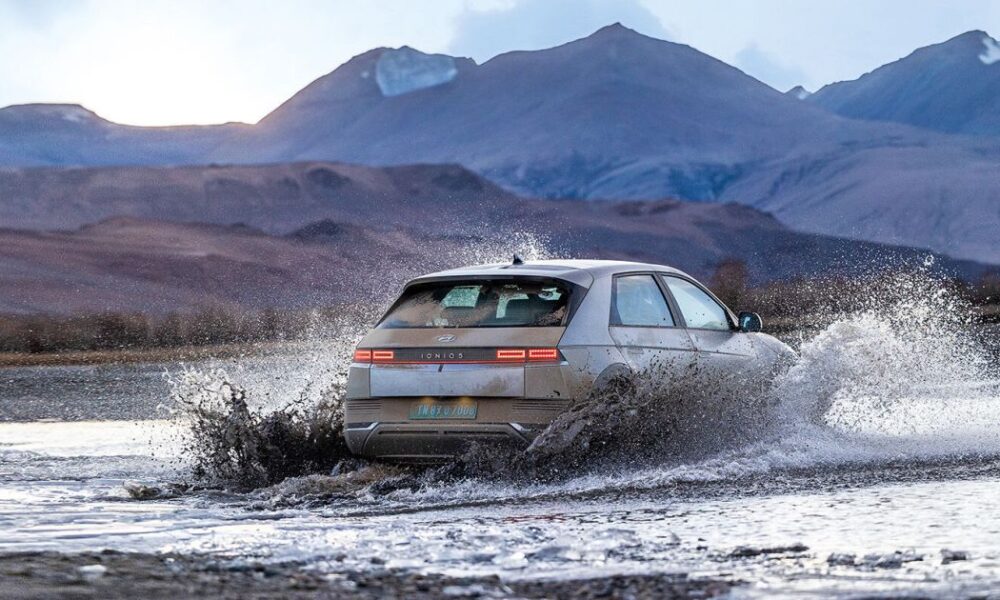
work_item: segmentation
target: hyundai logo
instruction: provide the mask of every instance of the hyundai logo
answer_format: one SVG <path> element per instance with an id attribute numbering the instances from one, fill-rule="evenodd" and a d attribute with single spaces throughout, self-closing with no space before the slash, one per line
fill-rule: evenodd
<path id="1" fill-rule="evenodd" d="M 448 334 L 450 335 L 442 335 L 437 337 L 437 341 L 439 342 L 446 343 L 455 341 L 456 337 L 456 336 L 452 335 Z"/>

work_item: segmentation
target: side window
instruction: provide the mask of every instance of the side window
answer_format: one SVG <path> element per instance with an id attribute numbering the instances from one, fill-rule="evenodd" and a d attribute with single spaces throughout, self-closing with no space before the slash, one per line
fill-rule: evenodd
<path id="1" fill-rule="evenodd" d="M 616 277 L 613 281 L 611 326 L 654 326 L 667 327 L 674 326 L 674 322 L 663 294 L 652 275 L 632 275 Z"/>
<path id="2" fill-rule="evenodd" d="M 688 281 L 674 277 L 665 276 L 664 279 L 680 310 L 689 328 L 729 330 L 731 326 L 725 309 L 706 293 Z"/>

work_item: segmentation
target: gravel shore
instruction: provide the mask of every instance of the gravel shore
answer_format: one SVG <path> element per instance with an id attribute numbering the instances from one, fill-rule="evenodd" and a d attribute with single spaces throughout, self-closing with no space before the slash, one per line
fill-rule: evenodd
<path id="1" fill-rule="evenodd" d="M 241 561 L 222 561 L 205 557 L 167 554 L 161 555 L 109 552 L 78 554 L 45 552 L 0 555 L 0 577 L 3 598 L 10 600 L 53 598 L 78 599 L 171 599 L 207 597 L 242 599 L 285 598 L 519 598 L 709 598 L 728 593 L 734 582 L 706 579 L 690 579 L 683 575 L 665 574 L 623 575 L 590 579 L 505 581 L 497 577 L 449 577 L 383 569 L 327 575 L 304 568 L 298 564 L 269 564 Z"/>

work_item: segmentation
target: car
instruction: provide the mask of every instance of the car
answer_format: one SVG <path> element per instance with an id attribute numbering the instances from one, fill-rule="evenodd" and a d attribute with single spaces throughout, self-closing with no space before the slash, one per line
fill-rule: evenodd
<path id="1" fill-rule="evenodd" d="M 398 462 L 440 462 L 460 454 L 473 442 L 525 446 L 577 400 L 623 376 L 666 364 L 677 370 L 698 361 L 709 368 L 698 371 L 732 371 L 743 367 L 761 371 L 771 369 L 792 350 L 776 339 L 760 332 L 762 319 L 753 312 L 733 313 L 701 283 L 678 269 L 663 265 L 601 260 L 514 260 L 509 263 L 466 267 L 422 276 L 410 281 L 374 328 L 359 342 L 349 369 L 343 429 L 349 449 L 359 456 Z"/>

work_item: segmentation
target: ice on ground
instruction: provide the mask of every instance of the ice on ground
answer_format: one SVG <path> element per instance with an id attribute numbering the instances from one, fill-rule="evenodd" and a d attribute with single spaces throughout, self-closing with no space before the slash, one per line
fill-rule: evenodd
<path id="1" fill-rule="evenodd" d="M 390 49 L 383 52 L 376 63 L 375 79 L 383 96 L 389 97 L 398 96 L 418 90 L 432 87 L 452 81 L 457 76 L 457 69 L 454 58 L 444 55 L 429 55 L 405 46 L 398 49 Z"/>

